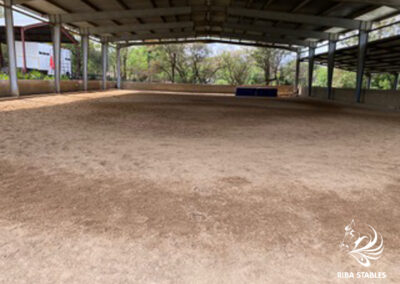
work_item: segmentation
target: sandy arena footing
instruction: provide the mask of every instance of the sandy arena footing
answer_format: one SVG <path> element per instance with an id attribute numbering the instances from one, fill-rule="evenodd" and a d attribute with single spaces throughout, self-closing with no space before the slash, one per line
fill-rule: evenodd
<path id="1" fill-rule="evenodd" d="M 399 283 L 400 217 L 400 114 L 365 110 L 294 99 L 253 99 L 219 96 L 123 91 L 44 96 L 0 101 L 0 283 L 343 283 L 336 273 L 356 271 L 386 272 L 386 283 Z M 344 228 L 352 220 L 372 225 L 384 237 L 385 249 L 382 257 L 368 268 L 360 266 L 355 259 L 341 251 L 339 247 L 344 235 Z"/>

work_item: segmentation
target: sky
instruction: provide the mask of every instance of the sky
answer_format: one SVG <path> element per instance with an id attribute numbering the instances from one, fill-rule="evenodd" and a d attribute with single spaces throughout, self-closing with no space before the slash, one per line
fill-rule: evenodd
<path id="1" fill-rule="evenodd" d="M 224 52 L 225 51 L 233 51 L 238 50 L 243 48 L 242 46 L 236 45 L 226 44 L 214 43 L 209 45 L 214 55 L 218 55 Z"/>
<path id="2" fill-rule="evenodd" d="M 32 18 L 19 13 L 14 11 L 13 14 L 14 21 L 14 25 L 29 25 L 39 23 L 39 21 Z M 4 18 L 1 18 L 0 20 L 0 24 L 3 25 L 4 23 Z"/>

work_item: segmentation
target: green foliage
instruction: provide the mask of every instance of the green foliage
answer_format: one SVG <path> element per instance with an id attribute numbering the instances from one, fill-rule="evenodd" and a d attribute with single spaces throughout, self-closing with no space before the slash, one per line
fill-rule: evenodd
<path id="1" fill-rule="evenodd" d="M 61 80 L 70 80 L 70 79 L 67 75 L 63 74 L 65 75 L 61 75 Z"/>
<path id="2" fill-rule="evenodd" d="M 54 77 L 40 72 L 35 70 L 32 71 L 27 73 L 23 73 L 23 72 L 19 70 L 17 73 L 17 78 L 20 80 L 54 80 Z M 9 80 L 9 75 L 4 73 L 0 73 L 0 80 Z M 61 76 L 61 80 L 70 80 L 69 76 L 63 75 Z"/>
<path id="3" fill-rule="evenodd" d="M 38 71 L 34 70 L 35 71 L 32 71 L 26 74 L 29 79 L 36 80 L 42 80 L 45 76 L 44 74 Z"/>
<path id="4" fill-rule="evenodd" d="M 187 45 L 186 49 L 188 64 L 188 69 L 190 73 L 189 80 L 190 82 L 200 84 L 206 84 L 211 83 L 215 81 L 215 76 L 216 72 L 220 69 L 220 63 L 218 58 L 211 56 L 211 51 L 206 44 L 191 44 Z"/>
<path id="5" fill-rule="evenodd" d="M 339 69 L 335 69 L 333 77 L 333 88 L 355 88 L 356 80 L 356 73 L 343 70 Z M 313 86 L 323 87 L 327 87 L 327 67 L 315 65 L 314 71 Z M 308 63 L 302 63 L 300 70 L 300 86 L 308 86 Z M 295 70 L 294 66 L 295 62 L 293 60 L 292 67 L 288 70 Z M 286 75 L 285 78 L 290 78 L 290 76 Z M 294 82 L 294 77 L 293 80 L 289 80 L 289 82 Z M 283 69 L 285 70 L 286 66 Z M 290 71 L 293 72 L 294 75 L 294 71 Z"/>
<path id="6" fill-rule="evenodd" d="M 100 44 L 89 41 L 89 49 L 88 68 L 88 72 L 93 79 L 94 79 L 101 74 L 102 74 L 102 65 L 101 46 Z"/>
<path id="7" fill-rule="evenodd" d="M 374 74 L 372 77 L 371 83 L 371 87 L 372 89 L 376 89 L 389 90 L 393 88 L 394 82 L 394 76 L 390 74 L 384 73 L 386 74 Z"/>
<path id="8" fill-rule="evenodd" d="M 251 53 L 250 53 L 253 60 L 254 65 L 257 66 L 264 76 L 263 83 L 269 85 L 273 82 L 279 83 L 280 79 L 283 79 L 282 74 L 280 70 L 284 57 L 288 55 L 288 51 L 278 49 L 264 48 L 259 47 L 259 48 L 252 49 Z"/>
<path id="9" fill-rule="evenodd" d="M 0 80 L 9 80 L 9 76 L 7 74 L 1 73 L 0 74 Z"/>
<path id="10" fill-rule="evenodd" d="M 314 70 L 315 74 L 314 82 L 314 86 L 321 87 L 327 87 L 327 69 L 328 68 L 319 66 L 315 69 L 317 70 Z"/>
<path id="11" fill-rule="evenodd" d="M 250 68 L 251 64 L 249 64 L 249 55 L 246 53 L 238 51 L 234 51 L 232 52 L 224 52 L 221 57 L 222 65 L 221 71 L 219 73 L 220 77 L 232 85 L 243 85 L 247 83 L 250 76 Z"/>
<path id="12" fill-rule="evenodd" d="M 28 79 L 28 74 L 24 74 L 22 71 L 18 70 L 17 73 L 17 78 L 21 80 L 26 79 Z"/>
<path id="13" fill-rule="evenodd" d="M 126 78 L 135 81 L 146 81 L 150 74 L 150 70 L 149 66 L 153 57 L 152 50 L 147 47 L 141 46 L 143 47 L 136 47 L 128 50 L 126 62 Z"/>
<path id="14" fill-rule="evenodd" d="M 71 60 L 72 68 L 71 72 L 72 77 L 77 78 L 79 78 L 80 77 L 82 72 L 81 67 L 81 46 L 78 42 L 77 46 L 76 44 L 63 44 L 62 48 L 67 49 L 71 52 Z"/>
<path id="15" fill-rule="evenodd" d="M 334 72 L 333 83 L 333 87 L 340 88 L 355 88 L 356 82 L 356 74 L 357 73 L 348 71 L 337 69 L 335 69 Z"/>
<path id="16" fill-rule="evenodd" d="M 280 70 L 280 77 L 283 85 L 293 85 L 295 81 L 295 70 L 296 62 L 297 61 L 293 60 L 283 65 Z"/>
<path id="17" fill-rule="evenodd" d="M 221 67 L 219 58 L 212 56 L 210 49 L 206 44 L 198 44 L 156 46 L 152 51 L 152 61 L 149 69 L 159 73 L 158 79 L 165 80 L 172 82 L 191 83 L 206 84 L 215 82 L 217 72 Z"/>

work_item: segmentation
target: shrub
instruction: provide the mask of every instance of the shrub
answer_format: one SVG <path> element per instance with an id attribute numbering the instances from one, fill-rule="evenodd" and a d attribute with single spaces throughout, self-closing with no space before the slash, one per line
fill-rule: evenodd
<path id="1" fill-rule="evenodd" d="M 18 70 L 17 73 L 17 78 L 20 79 L 28 79 L 26 78 L 28 77 L 26 73 L 25 75 L 22 71 Z"/>
<path id="2" fill-rule="evenodd" d="M 69 76 L 67 75 L 61 75 L 61 80 L 70 80 Z"/>
<path id="3" fill-rule="evenodd" d="M 0 73 L 0 80 L 9 80 L 9 76 L 8 75 L 4 73 Z"/>
<path id="4" fill-rule="evenodd" d="M 38 71 L 34 70 L 30 72 L 25 75 L 28 75 L 28 78 L 34 80 L 44 80 L 42 79 L 46 76 L 44 74 Z"/>

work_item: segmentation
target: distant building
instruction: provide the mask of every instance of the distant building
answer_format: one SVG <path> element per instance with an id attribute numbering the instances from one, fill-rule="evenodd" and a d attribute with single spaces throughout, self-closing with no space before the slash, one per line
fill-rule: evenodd
<path id="1" fill-rule="evenodd" d="M 31 42 L 25 42 L 25 64 L 24 61 L 24 54 L 23 43 L 17 40 L 16 45 L 17 67 L 22 69 L 33 70 L 38 70 L 42 72 L 45 72 L 50 75 L 54 75 L 53 47 L 52 45 L 43 43 Z M 61 49 L 61 75 L 70 75 L 72 72 L 71 55 L 71 51 L 67 49 Z"/>
<path id="2" fill-rule="evenodd" d="M 46 73 L 50 75 L 54 74 L 53 47 L 51 43 L 52 39 L 51 27 L 48 23 L 40 22 L 34 19 L 22 15 L 14 11 L 14 30 L 16 45 L 17 67 L 25 71 L 32 70 L 38 70 Z M 66 75 L 72 75 L 72 55 L 70 50 L 66 49 L 61 49 L 61 74 Z M 73 36 L 64 29 L 62 29 L 61 43 L 76 44 L 78 43 Z M 2 17 L 0 20 L 0 43 L 6 43 L 5 21 Z M 2 58 L 2 54 L 0 54 L 0 58 Z"/>

